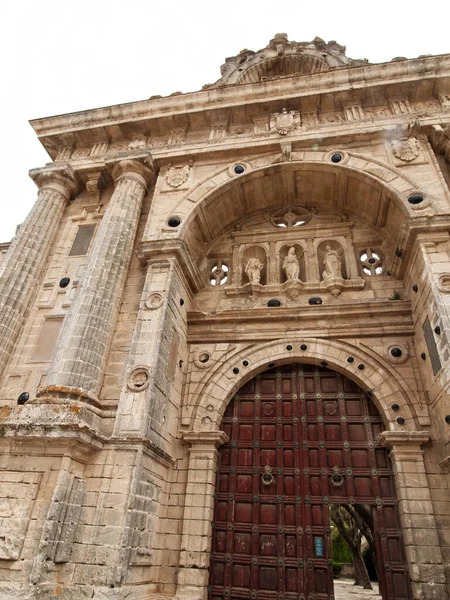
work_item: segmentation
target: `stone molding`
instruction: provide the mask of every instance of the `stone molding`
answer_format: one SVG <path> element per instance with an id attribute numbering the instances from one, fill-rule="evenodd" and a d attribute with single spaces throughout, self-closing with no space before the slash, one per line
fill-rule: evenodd
<path id="1" fill-rule="evenodd" d="M 422 431 L 384 431 L 379 434 L 379 440 L 382 446 L 392 450 L 395 447 L 401 447 L 402 451 L 406 447 L 416 447 L 429 442 L 431 438 L 430 433 L 427 429 Z"/>
<path id="2" fill-rule="evenodd" d="M 202 372 L 202 377 L 197 385 L 191 389 L 188 402 L 183 408 L 181 425 L 197 430 L 210 431 L 217 431 L 220 426 L 223 414 L 232 395 L 245 383 L 267 368 L 268 363 L 279 365 L 294 361 L 318 364 L 326 360 L 330 369 L 336 369 L 354 381 L 364 390 L 369 390 L 386 425 L 400 433 L 399 439 L 404 439 L 404 435 L 415 434 L 420 426 L 429 426 L 430 420 L 427 404 L 421 402 L 416 392 L 409 389 L 409 385 L 401 376 L 395 365 L 389 364 L 380 356 L 366 347 L 355 346 L 343 340 L 302 337 L 294 334 L 285 338 L 250 346 L 233 354 L 223 361 L 217 363 L 216 367 Z M 391 405 L 394 401 L 401 406 L 401 414 L 406 420 L 405 430 L 400 429 L 396 422 L 397 413 L 392 411 Z M 350 354 L 355 360 L 350 364 L 346 360 Z M 243 367 L 242 362 L 245 358 L 249 362 L 248 367 Z M 286 350 L 286 344 L 292 344 L 292 350 Z M 306 350 L 300 350 L 300 344 L 306 344 Z M 365 365 L 363 370 L 358 369 L 359 364 Z"/>
<path id="3" fill-rule="evenodd" d="M 222 431 L 192 431 L 188 432 L 181 432 L 182 438 L 184 442 L 190 443 L 192 447 L 200 445 L 205 446 L 213 446 L 217 448 L 228 441 L 228 437 L 226 433 Z"/>
<path id="4" fill-rule="evenodd" d="M 48 188 L 60 193 L 67 201 L 74 197 L 81 188 L 81 183 L 78 176 L 69 164 L 52 164 L 42 168 L 30 169 L 29 174 L 40 190 Z"/>

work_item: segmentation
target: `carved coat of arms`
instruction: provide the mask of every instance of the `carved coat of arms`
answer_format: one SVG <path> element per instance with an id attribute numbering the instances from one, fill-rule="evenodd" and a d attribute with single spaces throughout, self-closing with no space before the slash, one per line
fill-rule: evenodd
<path id="1" fill-rule="evenodd" d="M 270 123 L 271 129 L 275 129 L 282 135 L 286 135 L 300 125 L 300 114 L 296 111 L 293 110 L 289 111 L 284 107 L 281 113 L 275 113 L 270 116 Z"/>
<path id="2" fill-rule="evenodd" d="M 394 140 L 393 139 L 392 144 L 393 151 L 395 156 L 401 160 L 408 162 L 413 160 L 418 157 L 420 151 L 420 147 L 417 138 L 410 138 L 406 139 Z"/>
<path id="3" fill-rule="evenodd" d="M 338 413 L 338 407 L 337 402 L 333 401 L 325 401 L 324 404 L 324 410 L 326 414 L 332 416 Z"/>
<path id="4" fill-rule="evenodd" d="M 166 180 L 168 185 L 175 188 L 179 187 L 185 183 L 188 179 L 190 172 L 190 165 L 185 165 L 183 166 L 173 166 L 168 169 L 166 176 Z"/>

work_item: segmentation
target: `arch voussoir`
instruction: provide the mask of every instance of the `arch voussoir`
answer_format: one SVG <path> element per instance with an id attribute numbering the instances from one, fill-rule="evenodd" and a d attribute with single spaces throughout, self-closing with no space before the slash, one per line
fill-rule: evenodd
<path id="1" fill-rule="evenodd" d="M 261 372 L 273 366 L 295 362 L 311 363 L 324 366 L 341 373 L 356 383 L 373 398 L 388 430 L 396 430 L 400 428 L 396 420 L 399 414 L 391 409 L 392 403 L 399 404 L 405 423 L 400 430 L 416 431 L 418 427 L 418 418 L 416 411 L 413 392 L 394 366 L 385 364 L 382 360 L 362 349 L 343 341 L 313 338 L 295 339 L 289 338 L 289 341 L 279 340 L 258 344 L 248 348 L 238 356 L 233 356 L 217 365 L 215 369 L 205 373 L 203 385 L 199 387 L 190 407 L 190 429 L 194 431 L 211 431 L 218 430 L 227 405 L 234 394 L 248 381 Z M 241 366 L 246 359 L 249 363 L 247 367 Z M 348 362 L 349 357 L 353 358 L 353 362 Z"/>

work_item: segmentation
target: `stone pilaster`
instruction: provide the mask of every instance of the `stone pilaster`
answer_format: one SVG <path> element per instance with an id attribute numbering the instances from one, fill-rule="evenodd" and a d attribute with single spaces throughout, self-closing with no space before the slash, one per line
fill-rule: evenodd
<path id="1" fill-rule="evenodd" d="M 75 176 L 69 166 L 52 167 L 34 170 L 29 173 L 39 187 L 38 198 L 33 208 L 15 236 L 0 269 L 0 374 L 6 366 L 23 323 L 26 312 L 33 297 L 62 217 L 65 205 L 77 188 Z"/>
<path id="2" fill-rule="evenodd" d="M 414 600 L 448 600 L 442 555 L 439 543 L 438 534 L 428 482 L 426 475 L 421 445 L 429 441 L 429 432 L 408 432 L 386 431 L 380 434 L 380 442 L 390 450 L 390 455 L 393 466 L 398 504 L 413 595 Z"/>
<path id="3" fill-rule="evenodd" d="M 182 534 L 182 539 L 177 591 L 174 600 L 206 600 L 209 572 L 213 511 L 216 474 L 219 454 L 217 448 L 227 440 L 227 436 L 223 431 L 214 432 L 192 432 L 184 434 L 183 439 L 191 444 L 189 452 L 188 479 L 186 489 Z"/>
<path id="4" fill-rule="evenodd" d="M 96 403 L 102 383 L 104 370 L 112 338 L 135 239 L 143 199 L 153 175 L 149 153 L 142 156 L 125 157 L 112 163 L 115 189 L 98 230 L 77 294 L 66 317 L 47 379 L 47 386 L 37 394 L 45 401 L 56 401 L 60 399 L 77 397 Z"/>

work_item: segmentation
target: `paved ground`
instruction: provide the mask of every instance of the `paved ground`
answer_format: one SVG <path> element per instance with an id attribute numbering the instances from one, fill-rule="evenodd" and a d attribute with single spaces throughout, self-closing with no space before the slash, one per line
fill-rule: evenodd
<path id="1" fill-rule="evenodd" d="M 381 596 L 378 593 L 378 585 L 372 582 L 373 590 L 366 590 L 359 586 L 355 586 L 353 579 L 338 579 L 334 581 L 334 586 L 335 600 L 382 600 Z"/>

